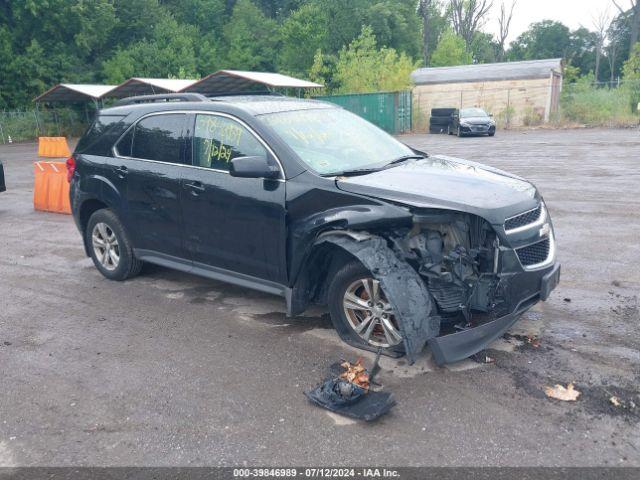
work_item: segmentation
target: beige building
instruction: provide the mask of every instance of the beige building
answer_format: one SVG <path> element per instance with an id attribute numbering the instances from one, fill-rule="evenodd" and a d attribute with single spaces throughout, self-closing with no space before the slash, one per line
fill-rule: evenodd
<path id="1" fill-rule="evenodd" d="M 414 110 L 417 116 L 416 120 L 420 125 L 427 124 L 431 108 L 457 108 L 480 107 L 493 114 L 500 127 L 532 125 L 550 121 L 558 111 L 560 93 L 562 88 L 563 70 L 562 59 L 539 60 L 418 69 L 411 74 L 414 85 L 413 92 Z"/>

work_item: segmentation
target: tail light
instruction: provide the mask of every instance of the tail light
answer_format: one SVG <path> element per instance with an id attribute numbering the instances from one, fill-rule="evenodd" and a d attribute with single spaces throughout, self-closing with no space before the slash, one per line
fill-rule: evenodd
<path id="1" fill-rule="evenodd" d="M 73 157 L 69 157 L 66 161 L 67 175 L 67 181 L 70 183 L 72 179 L 75 172 L 76 167 L 76 163 L 74 158 Z"/>

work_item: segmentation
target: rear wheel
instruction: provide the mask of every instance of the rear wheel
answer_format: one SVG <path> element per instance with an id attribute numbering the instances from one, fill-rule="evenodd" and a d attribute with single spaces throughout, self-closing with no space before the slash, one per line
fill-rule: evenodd
<path id="1" fill-rule="evenodd" d="M 348 337 L 352 343 L 360 344 L 370 349 L 393 349 L 402 343 L 403 339 L 400 330 L 398 321 L 384 291 L 380 284 L 360 262 L 353 261 L 348 263 L 337 272 L 330 286 L 328 294 L 329 307 L 333 324 L 343 338 Z"/>
<path id="2" fill-rule="evenodd" d="M 97 269 L 108 279 L 121 281 L 139 274 L 143 263 L 134 256 L 131 242 L 122 224 L 116 214 L 111 209 L 101 209 L 92 214 L 89 220 L 85 234 L 91 257 Z"/>

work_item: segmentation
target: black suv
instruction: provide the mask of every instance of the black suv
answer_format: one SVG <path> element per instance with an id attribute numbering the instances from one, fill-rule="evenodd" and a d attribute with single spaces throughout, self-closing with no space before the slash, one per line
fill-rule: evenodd
<path id="1" fill-rule="evenodd" d="M 327 304 L 335 327 L 346 343 L 392 355 L 407 354 L 411 362 L 428 341 L 438 363 L 457 361 L 480 350 L 510 327 L 525 310 L 547 297 L 558 282 L 560 269 L 556 262 L 554 232 L 543 199 L 531 183 L 502 171 L 463 160 L 429 155 L 413 150 L 359 117 L 329 103 L 270 95 L 205 97 L 197 94 L 133 97 L 112 108 L 102 110 L 67 162 L 74 218 L 97 269 L 108 279 L 124 280 L 139 273 L 144 261 L 283 296 L 290 316 L 300 314 L 312 303 Z"/>

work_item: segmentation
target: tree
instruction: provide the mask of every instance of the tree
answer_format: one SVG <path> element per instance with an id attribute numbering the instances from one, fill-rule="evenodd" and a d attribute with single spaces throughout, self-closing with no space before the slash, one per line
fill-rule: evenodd
<path id="1" fill-rule="evenodd" d="M 596 61 L 596 48 L 598 42 L 596 33 L 589 31 L 587 28 L 581 27 L 570 33 L 570 41 L 565 51 L 564 56 L 565 60 L 579 68 L 581 75 L 593 74 Z"/>
<path id="2" fill-rule="evenodd" d="M 329 33 L 329 17 L 318 3 L 307 3 L 291 14 L 281 26 L 282 46 L 279 57 L 279 65 L 282 70 L 295 74 L 302 74 L 308 71 L 314 61 L 314 57 L 318 49 L 322 50 L 327 48 L 327 37 Z"/>
<path id="3" fill-rule="evenodd" d="M 628 18 L 630 26 L 629 53 L 630 56 L 637 42 L 638 42 L 640 31 L 640 0 L 629 0 L 630 6 L 628 10 L 624 9 L 620 0 L 612 0 L 614 4 L 621 14 Z"/>
<path id="4" fill-rule="evenodd" d="M 484 32 L 475 32 L 471 45 L 471 54 L 473 63 L 492 63 L 496 62 L 496 55 L 499 50 L 499 46 L 494 40 L 492 35 Z"/>
<path id="5" fill-rule="evenodd" d="M 540 22 L 534 23 L 513 42 L 507 56 L 511 60 L 523 60 L 567 57 L 571 47 L 571 33 L 568 27 L 559 22 L 548 20 L 544 20 Z"/>
<path id="6" fill-rule="evenodd" d="M 599 80 L 601 58 L 603 51 L 604 45 L 611 20 L 608 9 L 605 9 L 593 18 L 593 25 L 595 29 L 596 41 L 596 53 L 594 77 L 596 84 Z"/>
<path id="7" fill-rule="evenodd" d="M 506 40 L 508 37 L 515 7 L 518 0 L 513 0 L 509 9 L 506 7 L 504 1 L 501 3 L 500 10 L 500 14 L 498 18 L 498 22 L 499 30 L 497 44 L 498 42 L 497 60 L 501 62 L 505 60 L 505 48 Z"/>
<path id="8" fill-rule="evenodd" d="M 636 43 L 629 57 L 625 62 L 623 68 L 623 86 L 628 92 L 632 112 L 639 113 L 638 108 L 640 101 L 640 43 Z"/>
<path id="9" fill-rule="evenodd" d="M 410 57 L 415 58 L 419 57 L 421 51 L 420 30 L 420 22 L 415 13 L 415 0 L 379 0 L 364 10 L 363 19 L 363 25 L 370 25 L 379 45 L 392 48 L 399 52 L 404 52 Z"/>
<path id="10" fill-rule="evenodd" d="M 376 39 L 370 26 L 364 26 L 359 37 L 341 50 L 336 65 L 336 69 L 334 77 L 339 86 L 338 93 L 362 93 L 380 91 L 392 91 L 403 90 L 409 87 L 410 81 L 410 74 L 417 66 L 405 53 L 398 54 L 394 49 L 384 47 L 380 49 L 377 48 Z"/>
<path id="11" fill-rule="evenodd" d="M 493 4 L 493 0 L 450 0 L 449 8 L 451 19 L 455 33 L 464 39 L 467 51 L 470 51 L 474 36 L 486 22 L 487 16 L 491 9 Z"/>
<path id="12" fill-rule="evenodd" d="M 224 27 L 222 39 L 224 43 L 225 51 L 221 53 L 228 68 L 251 70 L 271 71 L 275 69 L 275 61 L 277 46 L 279 42 L 277 24 L 274 20 L 267 18 L 257 6 L 250 0 L 238 0 L 233 9 L 231 17 Z"/>
<path id="13" fill-rule="evenodd" d="M 429 64 L 430 48 L 431 19 L 434 4 L 434 0 L 419 0 L 418 5 L 418 12 L 422 19 L 423 27 L 423 58 L 425 67 Z"/>
<path id="14" fill-rule="evenodd" d="M 443 33 L 432 56 L 430 65 L 433 67 L 448 66 L 464 65 L 472 63 L 472 56 L 466 49 L 465 41 L 450 29 Z"/>
<path id="15" fill-rule="evenodd" d="M 420 0 L 418 3 L 417 13 L 422 21 L 422 54 L 424 66 L 429 66 L 432 52 L 432 46 L 437 45 L 438 40 L 443 31 L 448 27 L 448 20 L 442 11 L 441 3 L 437 0 Z"/>
<path id="16" fill-rule="evenodd" d="M 179 76 L 193 78 L 197 78 L 195 38 L 197 38 L 197 29 L 192 26 L 187 27 L 180 25 L 173 17 L 166 16 L 156 25 L 152 38 L 142 40 L 124 48 L 119 48 L 114 55 L 103 63 L 104 76 L 107 82 L 115 84 L 134 76 L 159 77 Z"/>

